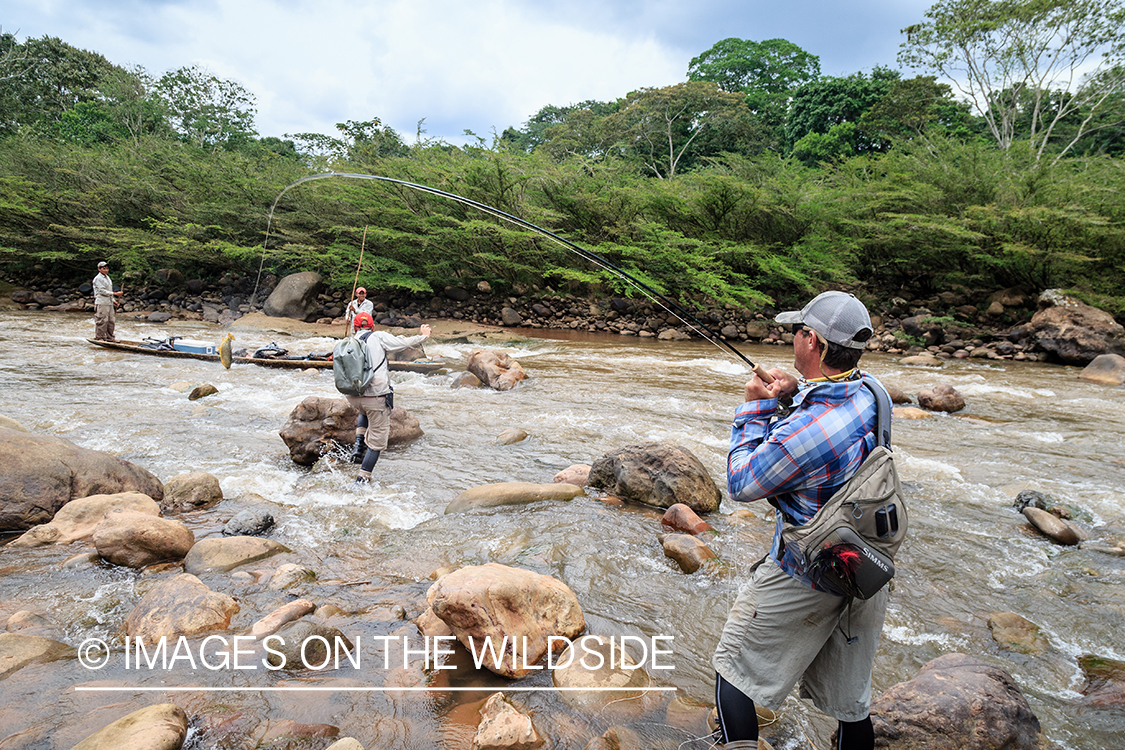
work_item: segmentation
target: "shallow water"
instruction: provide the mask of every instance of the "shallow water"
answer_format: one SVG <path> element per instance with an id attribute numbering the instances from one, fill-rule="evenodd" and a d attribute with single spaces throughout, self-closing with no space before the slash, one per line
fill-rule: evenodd
<path id="1" fill-rule="evenodd" d="M 393 374 L 397 401 L 419 419 L 426 436 L 385 453 L 368 488 L 353 490 L 350 469 L 295 467 L 277 433 L 292 409 L 308 395 L 335 396 L 331 375 L 148 357 L 97 349 L 86 342 L 92 318 L 23 312 L 0 314 L 0 411 L 35 432 L 56 435 L 137 463 L 165 481 L 179 473 L 204 470 L 219 478 L 226 499 L 216 510 L 186 517 L 198 537 L 216 534 L 234 511 L 264 503 L 279 521 L 271 537 L 294 549 L 288 558 L 318 570 L 318 582 L 302 594 L 350 613 L 344 633 L 363 636 L 417 633 L 393 606 L 415 618 L 422 610 L 431 572 L 442 566 L 498 562 L 556 576 L 575 590 L 592 633 L 674 637 L 672 670 L 656 676 L 683 696 L 709 703 L 712 689 L 711 653 L 739 583 L 769 542 L 768 506 L 750 506 L 761 522 L 739 522 L 725 494 L 710 545 L 729 565 L 685 576 L 661 551 L 659 513 L 646 508 L 608 506 L 595 498 L 446 516 L 444 507 L 466 487 L 502 481 L 550 482 L 555 472 L 629 443 L 668 439 L 690 448 L 722 484 L 730 418 L 749 372 L 709 343 L 661 343 L 622 337 L 511 338 L 501 345 L 531 376 L 510 393 L 449 388 L 475 340 L 431 344 L 426 351 L 451 363 L 443 375 Z M 1074 506 L 1093 538 L 1123 517 L 1125 389 L 1079 382 L 1077 369 L 1033 363 L 950 361 L 941 372 L 900 366 L 891 356 L 867 355 L 866 369 L 911 394 L 942 381 L 955 385 L 969 404 L 962 414 L 895 422 L 895 443 L 911 504 L 911 533 L 903 549 L 874 678 L 875 694 L 910 677 L 928 660 L 954 650 L 982 657 L 1011 671 L 1050 738 L 1067 748 L 1094 750 L 1119 746 L 1125 715 L 1084 705 L 1078 655 L 1089 653 L 1124 660 L 1125 561 L 1090 550 L 1058 547 L 1026 529 L 1011 500 L 1020 489 L 1038 489 Z M 214 736 L 215 716 L 228 716 L 232 738 L 263 731 L 262 720 L 336 724 L 370 748 L 468 747 L 474 693 L 191 693 L 94 693 L 74 691 L 74 685 L 106 684 L 163 690 L 174 685 L 366 685 L 405 677 L 344 668 L 325 675 L 127 672 L 116 663 L 96 674 L 69 662 L 26 668 L 4 683 L 0 704 L 0 747 L 67 747 L 115 717 L 113 705 L 176 701 L 195 717 L 190 743 Z M 58 564 L 81 549 L 0 552 L 0 617 L 28 608 L 51 616 L 74 646 L 89 637 L 109 639 L 155 577 L 111 568 L 59 571 Z M 621 718 L 610 711 L 591 717 L 564 710 L 554 692 L 517 693 L 552 747 L 579 747 Z M 998 650 L 985 624 L 991 612 L 1015 611 L 1041 626 L 1052 646 L 1048 656 L 1031 657 Z M 291 597 L 268 595 L 223 575 L 205 582 L 243 602 L 231 628 L 245 627 Z M 173 333 L 218 341 L 220 330 L 200 323 L 165 327 L 118 318 L 118 337 L 132 339 Z M 810 747 L 810 712 L 792 699 L 776 732 L 779 747 Z M 663 726 L 660 707 L 629 720 L 654 747 L 676 747 L 689 737 Z M 327 349 L 330 339 L 297 341 L 284 335 L 236 328 L 236 346 L 255 347 L 275 340 L 294 351 Z M 747 356 L 768 366 L 792 366 L 789 347 L 746 347 Z M 178 381 L 214 383 L 220 393 L 194 403 L 168 386 Z M 508 427 L 525 429 L 529 439 L 503 447 L 495 437 Z M 479 677 L 473 684 L 545 686 L 550 679 L 539 675 L 517 683 Z"/>

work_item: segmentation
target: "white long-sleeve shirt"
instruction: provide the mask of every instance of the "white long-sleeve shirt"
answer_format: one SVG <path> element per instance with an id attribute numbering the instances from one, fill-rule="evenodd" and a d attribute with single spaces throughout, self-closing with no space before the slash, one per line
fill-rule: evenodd
<path id="1" fill-rule="evenodd" d="M 100 272 L 94 277 L 92 283 L 96 305 L 105 304 L 113 304 L 114 298 L 114 294 L 113 285 L 108 273 L 104 274 Z"/>
<path id="2" fill-rule="evenodd" d="M 385 395 L 391 391 L 387 361 L 387 353 L 396 352 L 420 345 L 428 338 L 422 335 L 418 335 L 406 337 L 398 336 L 382 331 L 372 331 L 367 334 L 361 332 L 360 337 L 365 341 L 371 362 L 376 368 L 373 378 L 367 389 L 363 392 L 364 397 Z"/>
<path id="3" fill-rule="evenodd" d="M 352 300 L 347 307 L 346 314 L 347 321 L 353 320 L 357 314 L 365 312 L 369 314 L 373 314 L 373 304 L 371 300 L 364 300 L 362 303 L 357 300 Z"/>

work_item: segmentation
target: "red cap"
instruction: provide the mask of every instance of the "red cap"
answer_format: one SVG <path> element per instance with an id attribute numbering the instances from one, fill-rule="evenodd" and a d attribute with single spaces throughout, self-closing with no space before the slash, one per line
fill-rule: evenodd
<path id="1" fill-rule="evenodd" d="M 365 294 L 366 294 L 366 289 L 363 287 L 359 287 L 355 290 L 357 294 L 361 292 Z"/>
<path id="2" fill-rule="evenodd" d="M 374 323 L 372 316 L 369 313 L 363 312 L 355 316 L 353 323 L 353 327 L 357 330 L 362 328 L 373 329 Z"/>

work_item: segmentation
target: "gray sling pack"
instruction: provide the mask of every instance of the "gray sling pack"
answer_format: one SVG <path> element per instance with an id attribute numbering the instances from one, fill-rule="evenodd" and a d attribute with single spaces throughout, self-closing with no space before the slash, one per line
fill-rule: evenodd
<path id="1" fill-rule="evenodd" d="M 801 573 L 825 590 L 838 595 L 868 599 L 884 587 L 895 574 L 893 559 L 907 533 L 908 515 L 890 446 L 891 401 L 886 391 L 877 380 L 864 375 L 864 384 L 875 396 L 878 410 L 877 443 L 857 471 L 807 523 L 801 526 L 785 523 L 781 533 L 783 554 L 795 563 Z"/>
<path id="2" fill-rule="evenodd" d="M 383 349 L 383 359 L 376 365 L 372 364 L 366 340 L 371 334 L 370 330 L 360 334 L 348 337 L 336 344 L 333 351 L 333 370 L 336 389 L 344 395 L 362 396 L 374 378 L 375 374 L 386 361 L 386 353 Z"/>

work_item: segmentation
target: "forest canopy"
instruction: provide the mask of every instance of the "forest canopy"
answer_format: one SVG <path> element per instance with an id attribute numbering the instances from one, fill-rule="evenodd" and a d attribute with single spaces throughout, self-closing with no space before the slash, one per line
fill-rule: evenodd
<path id="1" fill-rule="evenodd" d="M 375 290 L 423 294 L 480 280 L 511 290 L 560 289 L 599 295 L 631 293 L 616 276 L 591 266 L 540 235 L 449 200 L 393 185 L 333 178 L 284 189 L 304 176 L 330 171 L 381 175 L 462 195 L 546 228 L 602 256 L 686 304 L 728 303 L 758 308 L 835 285 L 874 295 L 966 287 L 1062 287 L 1120 316 L 1125 314 L 1125 171 L 1125 12 L 1121 0 L 942 0 L 904 32 L 898 64 L 841 76 L 822 75 L 818 56 L 785 40 L 723 39 L 687 62 L 684 81 L 623 93 L 614 100 L 546 104 L 523 123 L 461 147 L 426 137 L 421 123 L 412 143 L 369 112 L 338 124 L 335 133 L 258 134 L 254 94 L 195 65 L 155 75 L 49 37 L 22 40 L 0 33 L 0 264 L 8 275 L 33 274 L 35 265 L 82 277 L 103 256 L 142 279 L 167 266 L 199 277 L 316 269 L 334 285 L 350 286 L 363 231 L 367 252 L 361 283 Z"/>

